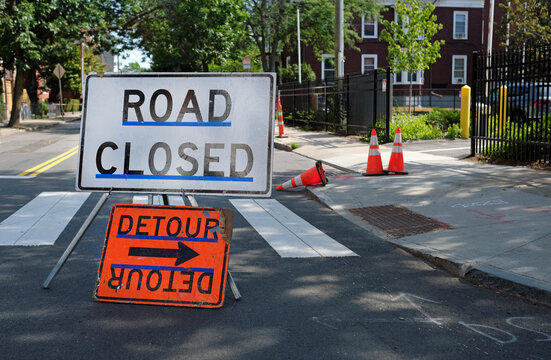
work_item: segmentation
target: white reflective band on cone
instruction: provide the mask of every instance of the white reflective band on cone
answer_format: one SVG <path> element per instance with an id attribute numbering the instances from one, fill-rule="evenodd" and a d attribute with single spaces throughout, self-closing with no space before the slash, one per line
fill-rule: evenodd
<path id="1" fill-rule="evenodd" d="M 370 148 L 368 154 L 368 156 L 376 156 L 380 155 L 379 150 L 376 148 Z"/>

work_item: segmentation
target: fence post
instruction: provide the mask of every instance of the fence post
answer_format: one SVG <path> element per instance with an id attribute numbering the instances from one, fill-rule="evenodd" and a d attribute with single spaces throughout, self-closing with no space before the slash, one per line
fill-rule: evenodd
<path id="1" fill-rule="evenodd" d="M 311 112 L 310 101 L 310 96 L 311 88 L 310 81 L 307 81 L 307 112 L 309 113 Z"/>
<path id="2" fill-rule="evenodd" d="M 350 135 L 348 129 L 349 131 L 350 117 L 350 113 L 349 109 L 350 103 L 350 85 L 349 81 L 350 75 L 346 75 L 346 79 L 345 77 L 346 83 L 346 135 Z"/>
<path id="3" fill-rule="evenodd" d="M 391 72 L 390 68 L 387 68 L 386 73 L 387 87 L 387 91 L 386 98 L 387 96 L 386 122 L 386 126 L 385 133 L 387 141 L 390 139 L 390 122 L 392 117 L 393 101 L 393 84 L 392 79 Z"/>
<path id="4" fill-rule="evenodd" d="M 476 125 L 480 120 L 479 118 L 480 112 L 476 104 L 478 89 L 478 52 L 473 50 L 472 57 L 472 88 L 471 99 L 472 105 L 470 110 L 474 112 L 474 116 L 472 117 L 470 133 L 471 139 L 471 156 L 475 156 L 475 136 L 477 135 L 476 130 Z"/>
<path id="5" fill-rule="evenodd" d="M 297 111 L 296 110 L 296 90 L 294 86 L 293 88 L 293 93 L 292 97 L 293 101 L 292 115 L 292 120 L 293 126 L 296 126 Z"/>
<path id="6" fill-rule="evenodd" d="M 329 103 L 327 95 L 327 79 L 323 79 L 324 85 L 324 89 L 325 113 L 325 130 L 327 133 L 328 128 L 327 124 L 328 120 L 328 107 Z"/>
<path id="7" fill-rule="evenodd" d="M 376 69 L 374 70 L 373 71 L 374 78 L 373 85 L 373 112 L 372 127 L 375 127 L 376 122 L 377 118 L 377 113 L 378 107 L 377 100 L 378 80 L 378 74 Z"/>
<path id="8" fill-rule="evenodd" d="M 471 89 L 468 85 L 464 85 L 461 89 L 461 120 L 460 118 L 461 136 L 463 138 L 469 138 L 469 130 L 468 132 L 470 121 L 470 116 L 471 110 L 470 112 L 471 96 Z"/>

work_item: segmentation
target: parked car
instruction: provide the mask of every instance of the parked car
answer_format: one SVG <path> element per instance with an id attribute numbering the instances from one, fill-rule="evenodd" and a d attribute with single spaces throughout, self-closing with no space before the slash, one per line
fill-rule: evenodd
<path id="1" fill-rule="evenodd" d="M 507 113 L 511 121 L 522 124 L 531 121 L 539 119 L 550 113 L 551 99 L 551 83 L 533 82 L 524 82 L 520 83 L 507 84 Z M 488 99 L 489 105 L 492 107 L 494 115 L 499 113 L 499 106 L 500 88 L 496 88 L 490 92 Z"/>

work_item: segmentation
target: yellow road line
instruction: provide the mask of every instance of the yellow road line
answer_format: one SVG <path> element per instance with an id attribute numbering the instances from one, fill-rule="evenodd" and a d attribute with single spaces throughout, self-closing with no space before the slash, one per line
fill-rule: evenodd
<path id="1" fill-rule="evenodd" d="M 32 173 L 28 176 L 35 176 L 47 170 L 65 160 L 74 155 L 78 152 L 78 146 L 75 147 L 55 157 L 40 164 L 22 172 L 17 176 L 23 176 Z"/>

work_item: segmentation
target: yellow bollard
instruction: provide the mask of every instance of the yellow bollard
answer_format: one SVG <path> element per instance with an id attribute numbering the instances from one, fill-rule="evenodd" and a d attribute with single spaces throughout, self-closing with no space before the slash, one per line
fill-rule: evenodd
<path id="1" fill-rule="evenodd" d="M 500 88 L 499 109 L 499 129 L 503 129 L 504 120 L 506 119 L 507 113 L 507 86 L 501 86 Z"/>
<path id="2" fill-rule="evenodd" d="M 462 138 L 469 138 L 470 121 L 471 93 L 471 88 L 466 85 L 461 88 L 461 116 L 460 120 L 461 134 L 460 134 Z"/>

